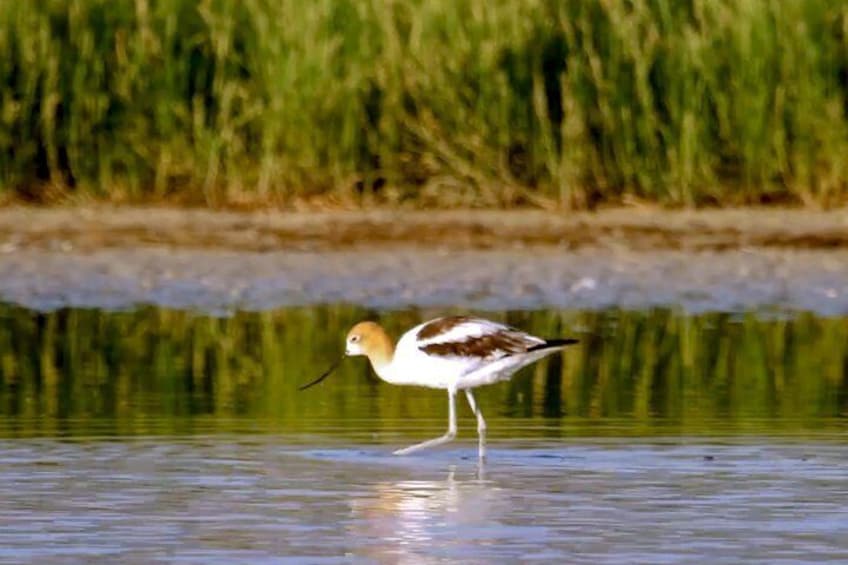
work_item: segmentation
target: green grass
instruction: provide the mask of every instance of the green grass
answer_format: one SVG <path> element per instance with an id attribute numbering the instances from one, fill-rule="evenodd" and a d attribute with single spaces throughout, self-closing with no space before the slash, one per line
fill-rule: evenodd
<path id="1" fill-rule="evenodd" d="M 845 202 L 848 191 L 848 2 L 842 0 L 527 0 L 514 2 L 481 0 L 44 0 L 25 2 L 0 2 L 0 197 L 48 201 L 64 196 L 136 201 L 169 199 L 202 204 L 286 203 L 313 198 L 332 203 L 405 203 L 416 206 L 544 204 L 577 207 L 634 199 L 676 205 L 794 202 L 827 205 Z"/>

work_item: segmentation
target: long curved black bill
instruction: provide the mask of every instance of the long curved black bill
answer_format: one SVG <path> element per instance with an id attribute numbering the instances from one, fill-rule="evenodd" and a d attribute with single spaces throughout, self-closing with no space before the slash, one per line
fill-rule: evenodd
<path id="1" fill-rule="evenodd" d="M 321 382 L 329 376 L 340 364 L 344 359 L 344 355 L 335 362 L 320 376 L 316 379 L 304 385 L 301 385 L 297 390 L 301 391 L 305 390 Z"/>

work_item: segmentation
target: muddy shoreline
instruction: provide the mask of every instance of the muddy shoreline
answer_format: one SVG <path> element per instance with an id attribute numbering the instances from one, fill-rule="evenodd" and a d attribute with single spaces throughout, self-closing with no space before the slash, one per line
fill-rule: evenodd
<path id="1" fill-rule="evenodd" d="M 572 250 L 588 248 L 629 249 L 636 251 L 674 250 L 717 251 L 745 248 L 848 249 L 848 209 L 829 211 L 789 209 L 664 210 L 649 208 L 623 208 L 594 212 L 499 211 L 485 210 L 423 211 L 376 210 L 372 211 L 292 212 L 273 211 L 243 212 L 161 208 L 93 206 L 69 208 L 0 208 L 0 251 L 50 249 L 89 251 L 107 248 L 149 246 L 267 252 L 284 249 L 311 250 L 337 250 L 397 246 L 432 247 L 454 249 L 500 249 L 529 246 L 552 246 Z"/>
<path id="2" fill-rule="evenodd" d="M 416 212 L 248 213 L 132 208 L 11 209 L 0 209 L 0 301 L 46 310 L 69 306 L 125 309 L 147 304 L 225 314 L 240 309 L 254 310 L 327 303 L 350 303 L 378 309 L 417 308 L 476 310 L 533 309 L 580 309 L 677 307 L 690 311 L 810 311 L 825 315 L 848 315 L 848 213 L 776 210 L 683 212 L 623 210 L 565 216 L 542 212 Z"/>

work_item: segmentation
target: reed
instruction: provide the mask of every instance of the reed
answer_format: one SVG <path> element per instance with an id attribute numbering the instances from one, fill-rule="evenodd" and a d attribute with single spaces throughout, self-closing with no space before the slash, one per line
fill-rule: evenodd
<path id="1" fill-rule="evenodd" d="M 315 198 L 337 203 L 388 203 L 421 206 L 544 204 L 577 207 L 634 199 L 678 205 L 796 202 L 824 204 L 843 202 L 848 191 L 848 2 L 841 0 L 633 0 L 627 3 L 592 0 L 493 2 L 486 0 L 169 0 L 45 0 L 37 2 L 0 2 L 0 197 L 45 201 L 68 196 L 126 201 L 173 200 L 201 204 L 286 203 Z"/>

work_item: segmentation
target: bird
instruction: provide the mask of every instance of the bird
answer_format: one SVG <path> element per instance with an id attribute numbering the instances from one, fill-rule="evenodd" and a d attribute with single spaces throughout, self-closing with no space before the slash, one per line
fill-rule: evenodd
<path id="1" fill-rule="evenodd" d="M 446 316 L 423 322 L 404 333 L 395 344 L 382 326 L 373 321 L 363 321 L 354 325 L 346 335 L 344 354 L 318 378 L 299 387 L 302 392 L 326 379 L 346 357 L 366 356 L 379 379 L 392 384 L 420 386 L 446 390 L 448 395 L 448 431 L 442 436 L 394 451 L 394 455 L 406 455 L 452 441 L 457 435 L 456 397 L 459 392 L 463 392 L 477 421 L 478 443 L 478 456 L 481 461 L 486 458 L 486 422 L 475 400 L 472 389 L 510 379 L 518 370 L 579 341 L 573 338 L 541 338 L 507 325 L 486 319 L 466 316 Z"/>

